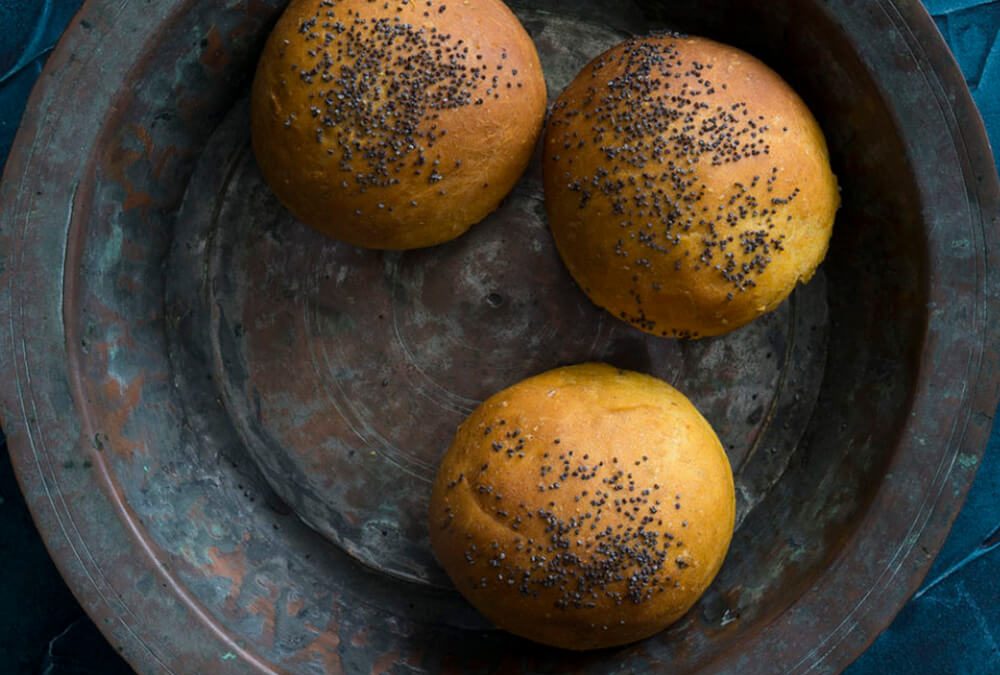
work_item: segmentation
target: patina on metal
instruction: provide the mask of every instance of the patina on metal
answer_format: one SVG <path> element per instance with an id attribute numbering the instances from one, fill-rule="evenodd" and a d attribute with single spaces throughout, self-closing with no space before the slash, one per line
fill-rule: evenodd
<path id="1" fill-rule="evenodd" d="M 246 97 L 257 55 L 282 2 L 169 0 L 152 4 L 90 0 L 52 57 L 32 98 L 0 189 L 0 315 L 0 402 L 15 466 L 34 516 L 64 576 L 109 638 L 141 672 L 659 672 L 834 672 L 852 660 L 885 627 L 922 578 L 959 508 L 980 459 L 998 397 L 997 273 L 987 268 L 988 253 L 997 250 L 1000 191 L 981 123 L 946 48 L 918 2 L 520 0 L 511 3 L 538 45 L 552 98 L 590 58 L 627 35 L 668 27 L 738 44 L 765 59 L 801 92 L 827 132 L 844 199 L 828 260 L 817 278 L 774 313 L 729 336 L 695 342 L 654 339 L 614 320 L 588 303 L 562 267 L 546 229 L 537 161 L 498 212 L 450 245 L 404 253 L 364 252 L 324 238 L 290 218 L 263 183 L 249 147 Z M 588 359 L 657 374 L 687 392 L 718 430 L 737 473 L 739 525 L 726 566 L 705 598 L 677 626 L 637 645 L 585 655 L 548 650 L 494 630 L 454 592 L 430 555 L 424 521 L 430 479 L 456 425 L 483 397 L 530 374 Z"/>

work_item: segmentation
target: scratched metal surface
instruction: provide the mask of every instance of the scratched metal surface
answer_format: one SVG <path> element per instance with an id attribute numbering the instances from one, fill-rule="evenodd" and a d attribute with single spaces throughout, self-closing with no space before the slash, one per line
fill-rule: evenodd
<path id="1" fill-rule="evenodd" d="M 552 366 L 598 360 L 655 374 L 676 384 L 713 422 L 736 470 L 739 524 L 767 494 L 783 473 L 810 418 L 822 380 L 828 331 L 825 284 L 822 275 L 775 313 L 722 340 L 690 342 L 656 339 L 615 320 L 587 300 L 564 270 L 545 223 L 540 165 L 537 161 L 502 207 L 471 233 L 448 246 L 400 255 L 335 244 L 293 220 L 267 188 L 250 151 L 248 105 L 241 99 L 207 142 L 180 208 L 166 267 L 167 327 L 175 348 L 173 367 L 185 390 L 204 389 L 207 397 L 221 395 L 226 410 L 227 444 L 243 444 L 276 493 L 297 515 L 364 564 L 402 579 L 447 589 L 451 585 L 432 557 L 425 520 L 436 465 L 459 423 L 488 395 Z M 612 15 L 585 22 L 524 8 L 520 16 L 536 38 L 553 100 L 590 58 L 646 25 L 639 17 L 615 30 Z M 199 404 L 187 408 L 188 417 L 203 417 Z"/>
<path id="2" fill-rule="evenodd" d="M 272 3 L 160 3 L 154 8 L 92 2 L 50 66 L 54 81 L 34 94 L 38 109 L 64 94 L 69 81 L 91 93 L 74 111 L 29 119 L 4 182 L 2 309 L 13 319 L 3 330 L 4 417 L 25 491 L 59 564 L 104 629 L 140 670 L 381 670 L 476 671 L 497 663 L 521 671 L 693 669 L 832 671 L 852 659 L 885 624 L 921 578 L 970 482 L 996 401 L 994 335 L 986 320 L 997 294 L 984 257 L 996 238 L 997 182 L 966 94 L 918 8 L 882 3 L 683 3 L 636 5 L 581 3 L 514 3 L 541 48 L 556 90 L 578 64 L 622 33 L 659 24 L 687 28 L 742 44 L 770 59 L 811 100 L 827 129 L 847 199 L 824 278 L 802 290 L 777 314 L 732 337 L 692 344 L 649 340 L 602 318 L 562 275 L 537 213 L 537 175 L 530 172 L 500 213 L 452 246 L 404 256 L 363 253 L 324 241 L 290 220 L 267 193 L 246 150 L 245 93 L 254 58 L 276 8 Z M 590 356 L 657 373 L 687 389 L 719 428 L 740 474 L 742 523 L 729 562 L 712 591 L 693 613 L 663 636 L 623 650 L 569 658 L 490 631 L 437 577 L 426 553 L 420 517 L 428 472 L 455 422 L 480 397 L 530 372 Z M 488 324 L 499 320 L 513 328 L 502 344 Z"/>

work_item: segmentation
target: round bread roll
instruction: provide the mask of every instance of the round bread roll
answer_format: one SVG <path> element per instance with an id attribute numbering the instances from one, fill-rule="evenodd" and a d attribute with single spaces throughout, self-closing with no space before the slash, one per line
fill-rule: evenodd
<path id="1" fill-rule="evenodd" d="M 558 369 L 526 380 L 486 400 L 462 425 L 443 460 L 433 488 L 429 525 L 434 553 L 460 592 L 498 627 L 538 642 L 577 651 L 631 643 L 656 633 L 683 616 L 707 588 L 721 566 L 733 533 L 735 508 L 734 483 L 726 454 L 709 424 L 680 392 L 656 378 L 595 363 Z"/>
<path id="2" fill-rule="evenodd" d="M 547 93 L 535 45 L 511 11 L 499 0 L 378 0 L 293 0 L 277 23 L 263 51 L 253 85 L 251 108 L 253 149 L 266 182 L 295 217 L 336 239 L 374 249 L 407 249 L 434 245 L 457 237 L 496 208 L 512 188 L 528 164 L 544 120 Z"/>
<path id="3" fill-rule="evenodd" d="M 544 184 L 549 221 L 558 248 L 571 274 L 594 302 L 639 329 L 659 336 L 695 338 L 729 332 L 776 308 L 798 283 L 810 280 L 826 253 L 840 196 L 822 131 L 802 100 L 775 72 L 753 57 L 737 49 L 702 38 L 658 35 L 625 41 L 591 62 L 563 93 L 554 107 L 544 142 Z"/>

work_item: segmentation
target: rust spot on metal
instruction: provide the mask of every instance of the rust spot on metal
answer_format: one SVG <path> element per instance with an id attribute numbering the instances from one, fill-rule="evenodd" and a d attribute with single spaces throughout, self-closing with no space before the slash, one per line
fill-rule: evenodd
<path id="1" fill-rule="evenodd" d="M 273 648 L 275 643 L 275 634 L 276 624 L 280 610 L 276 603 L 279 595 L 279 590 L 273 583 L 259 579 L 258 584 L 264 587 L 266 594 L 258 597 L 251 601 L 247 608 L 247 612 L 261 618 L 261 628 L 258 638 L 259 644 L 267 648 Z"/>
<path id="2" fill-rule="evenodd" d="M 142 126 L 137 124 L 136 124 L 130 126 L 136 138 L 138 138 L 142 144 L 144 151 L 141 156 L 147 159 L 152 157 L 154 153 L 153 140 L 149 132 Z"/>
<path id="3" fill-rule="evenodd" d="M 229 589 L 226 596 L 227 601 L 233 601 L 241 594 L 245 577 L 248 571 L 248 564 L 244 547 L 240 546 L 230 551 L 224 551 L 215 546 L 210 547 L 205 551 L 210 562 L 204 568 L 207 574 L 214 577 L 221 577 L 229 582 Z M 248 534 L 246 540 L 250 539 Z"/>
<path id="4" fill-rule="evenodd" d="M 371 675 L 384 675 L 389 672 L 397 663 L 399 659 L 399 652 L 392 650 L 380 655 L 373 663 L 371 669 Z"/>
<path id="5" fill-rule="evenodd" d="M 120 402 L 121 408 L 108 412 L 102 420 L 101 432 L 105 440 L 104 446 L 123 458 L 130 460 L 134 459 L 136 452 L 145 455 L 146 446 L 138 440 L 127 435 L 126 424 L 132 409 L 139 404 L 143 390 L 145 375 L 140 373 L 130 380 L 124 381 L 113 378 L 108 379 L 103 382 L 102 388 L 104 396 Z"/>
<path id="6" fill-rule="evenodd" d="M 222 37 L 217 27 L 213 25 L 207 32 L 200 61 L 203 65 L 211 70 L 218 72 L 223 70 L 229 64 L 231 60 Z"/>
<path id="7" fill-rule="evenodd" d="M 306 606 L 305 600 L 303 597 L 297 595 L 291 597 L 286 601 L 285 612 L 288 616 L 297 617 L 302 610 Z"/>

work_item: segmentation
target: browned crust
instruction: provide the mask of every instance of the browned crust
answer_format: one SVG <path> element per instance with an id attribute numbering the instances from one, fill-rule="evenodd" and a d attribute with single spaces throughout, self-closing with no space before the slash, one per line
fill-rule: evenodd
<path id="1" fill-rule="evenodd" d="M 546 200 L 552 231 L 568 269 L 594 302 L 644 331 L 663 336 L 698 337 L 726 333 L 777 307 L 798 283 L 810 279 L 825 255 L 840 197 L 822 131 L 804 103 L 778 75 L 759 60 L 739 50 L 706 39 L 665 35 L 628 41 L 608 51 L 586 67 L 560 97 L 547 129 L 544 160 Z M 648 86 L 645 99 L 636 92 Z M 640 71 L 651 65 L 648 77 Z"/>
<path id="2" fill-rule="evenodd" d="M 590 363 L 559 369 L 531 378 L 491 397 L 463 423 L 439 470 L 430 506 L 430 531 L 435 553 L 457 587 L 475 606 L 500 627 L 539 642 L 571 649 L 589 649 L 628 643 L 654 634 L 682 616 L 699 598 L 719 570 L 732 535 L 735 510 L 733 479 L 726 456 L 711 426 L 682 394 L 656 378 Z M 574 563 L 559 556 L 576 556 Z"/>
<path id="3" fill-rule="evenodd" d="M 284 205 L 302 221 L 335 238 L 370 248 L 404 249 L 434 245 L 457 237 L 496 208 L 515 184 L 529 162 L 544 119 L 546 92 L 540 63 L 532 41 L 511 11 L 500 0 L 399 2 L 295 0 L 280 18 L 264 49 L 252 90 L 252 131 L 254 151 L 265 178 Z M 345 91 L 344 67 L 372 76 L 380 95 L 359 96 L 355 102 L 374 109 L 360 117 L 346 114 L 339 124 L 322 124 L 341 103 L 336 97 Z M 456 96 L 467 96 L 469 103 L 448 109 L 418 109 L 390 91 L 406 76 L 419 92 L 451 88 Z M 374 187 L 359 179 L 373 168 L 363 157 L 365 147 L 385 151 L 385 143 L 397 143 L 384 175 L 394 183 Z M 357 51 L 348 56 L 345 48 L 352 33 L 386 52 L 358 66 Z M 417 136 L 385 130 L 401 118 L 400 111 L 421 115 Z M 460 65 L 450 76 L 437 67 L 424 66 L 428 53 L 446 65 L 453 56 Z M 374 27 L 381 19 L 392 29 L 405 26 L 390 44 Z M 339 141 L 364 143 L 346 160 Z M 417 65 L 407 73 L 401 64 L 408 58 Z M 322 68 L 324 53 L 330 56 L 331 66 Z M 469 72 L 479 67 L 474 84 Z M 382 127 L 371 124 L 381 116 Z"/>

